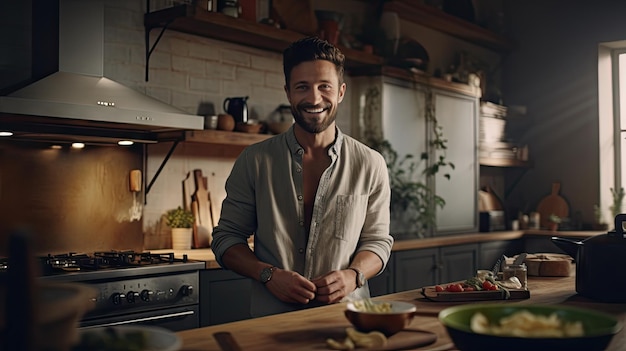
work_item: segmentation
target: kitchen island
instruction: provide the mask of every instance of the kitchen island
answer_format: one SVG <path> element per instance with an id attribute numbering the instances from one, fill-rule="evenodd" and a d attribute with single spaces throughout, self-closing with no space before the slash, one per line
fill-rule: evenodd
<path id="1" fill-rule="evenodd" d="M 345 302 L 332 305 L 311 309 L 189 330 L 177 333 L 183 342 L 182 351 L 222 350 L 212 335 L 217 332 L 230 332 L 243 350 L 326 350 L 325 338 L 337 335 L 337 330 L 341 331 L 351 325 L 344 316 Z M 496 301 L 503 304 L 561 304 L 599 310 L 616 316 L 626 324 L 626 304 L 601 303 L 577 295 L 575 288 L 575 276 L 568 277 L 529 277 L 530 299 L 518 300 Z M 375 300 L 393 300 L 410 302 L 416 305 L 418 311 L 409 328 L 435 333 L 438 339 L 433 343 L 415 348 L 417 350 L 451 350 L 455 349 L 444 327 L 437 319 L 437 314 L 445 308 L 459 303 L 430 302 L 422 298 L 419 290 L 411 290 L 377 297 Z M 626 331 L 622 330 L 613 339 L 607 350 L 623 350 L 626 344 Z"/>

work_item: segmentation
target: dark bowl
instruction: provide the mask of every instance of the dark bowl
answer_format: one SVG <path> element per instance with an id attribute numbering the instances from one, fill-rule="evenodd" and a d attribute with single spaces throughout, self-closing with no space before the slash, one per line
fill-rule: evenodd
<path id="1" fill-rule="evenodd" d="M 416 306 L 408 302 L 392 301 L 373 301 L 370 303 L 377 304 L 387 303 L 391 304 L 391 311 L 387 312 L 368 312 L 356 306 L 354 302 L 349 302 L 344 313 L 346 317 L 356 329 L 363 332 L 380 331 L 388 337 L 393 335 L 402 330 L 410 324 L 416 312 Z"/>
<path id="2" fill-rule="evenodd" d="M 560 305 L 530 305 L 518 304 L 514 305 L 494 304 L 469 304 L 455 306 L 442 310 L 439 314 L 439 320 L 446 328 L 448 333 L 458 349 L 462 351 L 498 349 L 527 351 L 534 350 L 604 350 L 610 342 L 614 335 L 622 329 L 622 323 L 614 317 L 608 314 L 592 310 Z M 527 310 L 536 315 L 550 315 L 555 312 L 561 320 L 569 322 L 581 321 L 583 325 L 584 336 L 578 337 L 565 337 L 561 338 L 549 337 L 541 338 L 502 336 L 474 333 L 470 327 L 470 320 L 475 313 L 480 312 L 486 316 L 490 324 L 494 324 L 502 318 L 522 310 Z"/>

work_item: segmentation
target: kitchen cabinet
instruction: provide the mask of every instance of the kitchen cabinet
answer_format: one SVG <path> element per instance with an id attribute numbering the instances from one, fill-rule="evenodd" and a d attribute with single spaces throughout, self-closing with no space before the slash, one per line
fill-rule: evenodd
<path id="1" fill-rule="evenodd" d="M 438 233 L 447 232 L 460 232 L 475 231 L 478 226 L 478 207 L 479 168 L 477 159 L 478 141 L 478 134 L 477 127 L 479 102 L 475 96 L 469 96 L 436 88 L 433 93 L 435 112 L 438 123 L 443 129 L 444 139 L 448 140 L 447 149 L 445 153 L 446 161 L 451 162 L 455 165 L 455 169 L 449 172 L 451 176 L 450 180 L 443 177 L 446 172 L 439 172 L 435 178 L 435 193 L 445 199 L 446 203 L 442 209 L 437 209 L 436 229 Z"/>
<path id="2" fill-rule="evenodd" d="M 370 288 L 370 294 L 372 297 L 379 296 L 387 294 L 391 291 L 393 291 L 394 281 L 394 275 L 395 267 L 394 260 L 390 258 L 384 271 L 380 274 L 368 280 L 369 290 Z"/>
<path id="3" fill-rule="evenodd" d="M 237 274 L 228 270 L 218 269 L 200 270 L 200 327 L 247 319 L 251 318 L 250 309 L 251 282 L 249 278 Z"/>
<path id="4" fill-rule="evenodd" d="M 463 280 L 475 275 L 478 263 L 478 255 L 479 251 L 478 244 L 466 244 L 424 249 L 400 251 L 394 252 L 392 256 L 394 261 L 395 272 L 393 292 L 397 292 L 445 283 L 454 281 Z"/>
<path id="5" fill-rule="evenodd" d="M 365 142 L 372 137 L 388 140 L 400 158 L 408 154 L 414 156 L 414 160 L 419 161 L 420 154 L 429 154 L 428 164 L 433 164 L 441 154 L 432 147 L 434 122 L 427 115 L 427 110 L 432 109 L 438 125 L 443 128 L 443 138 L 447 140 L 447 148 L 445 152 L 445 161 L 454 163 L 455 169 L 444 169 L 432 180 L 428 180 L 422 175 L 421 181 L 447 202 L 443 209 L 437 208 L 436 226 L 427 236 L 477 231 L 478 225 L 477 197 L 479 175 L 477 155 L 477 124 L 479 92 L 468 85 L 452 85 L 442 84 L 441 80 L 417 74 L 410 79 L 398 79 L 401 74 L 397 69 L 386 68 L 380 71 L 381 75 L 366 75 L 352 77 L 352 86 L 354 93 L 352 111 L 356 111 L 352 121 L 354 135 Z M 412 231 L 410 222 L 403 228 L 392 226 L 392 232 L 399 237 Z M 420 164 L 417 173 L 424 169 L 424 164 Z M 451 179 L 444 178 L 445 173 L 450 173 Z"/>
<path id="6" fill-rule="evenodd" d="M 524 251 L 524 246 L 523 239 L 517 239 L 513 240 L 509 240 L 488 242 L 483 242 L 479 244 L 479 260 L 478 269 L 492 269 L 495 264 L 502 255 L 506 255 L 507 257 L 511 257 Z"/>

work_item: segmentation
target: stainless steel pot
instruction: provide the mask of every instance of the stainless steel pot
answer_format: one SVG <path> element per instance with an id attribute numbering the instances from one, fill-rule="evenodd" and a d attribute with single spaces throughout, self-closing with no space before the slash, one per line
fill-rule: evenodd
<path id="1" fill-rule="evenodd" d="M 552 241 L 576 260 L 576 291 L 582 296 L 605 302 L 626 302 L 626 240 L 622 223 L 626 220 L 626 214 L 620 214 L 615 217 L 615 230 L 579 241 L 556 237 L 552 237 Z"/>

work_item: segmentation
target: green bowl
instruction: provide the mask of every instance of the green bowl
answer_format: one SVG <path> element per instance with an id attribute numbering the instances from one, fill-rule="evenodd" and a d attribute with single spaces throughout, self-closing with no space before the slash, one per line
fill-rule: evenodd
<path id="1" fill-rule="evenodd" d="M 529 351 L 533 349 L 568 350 L 605 350 L 614 335 L 622 329 L 622 324 L 618 319 L 608 314 L 592 310 L 561 305 L 489 304 L 467 304 L 447 308 L 441 311 L 438 317 L 458 349 L 462 351 L 471 350 L 492 350 L 496 348 L 509 351 L 514 350 L 520 350 Z M 561 320 L 570 322 L 579 321 L 583 323 L 584 335 L 580 337 L 550 338 L 531 338 L 507 336 L 499 336 L 475 333 L 470 329 L 470 320 L 475 313 L 480 312 L 484 314 L 492 325 L 504 317 L 522 310 L 527 310 L 536 315 L 550 315 L 555 312 Z"/>

